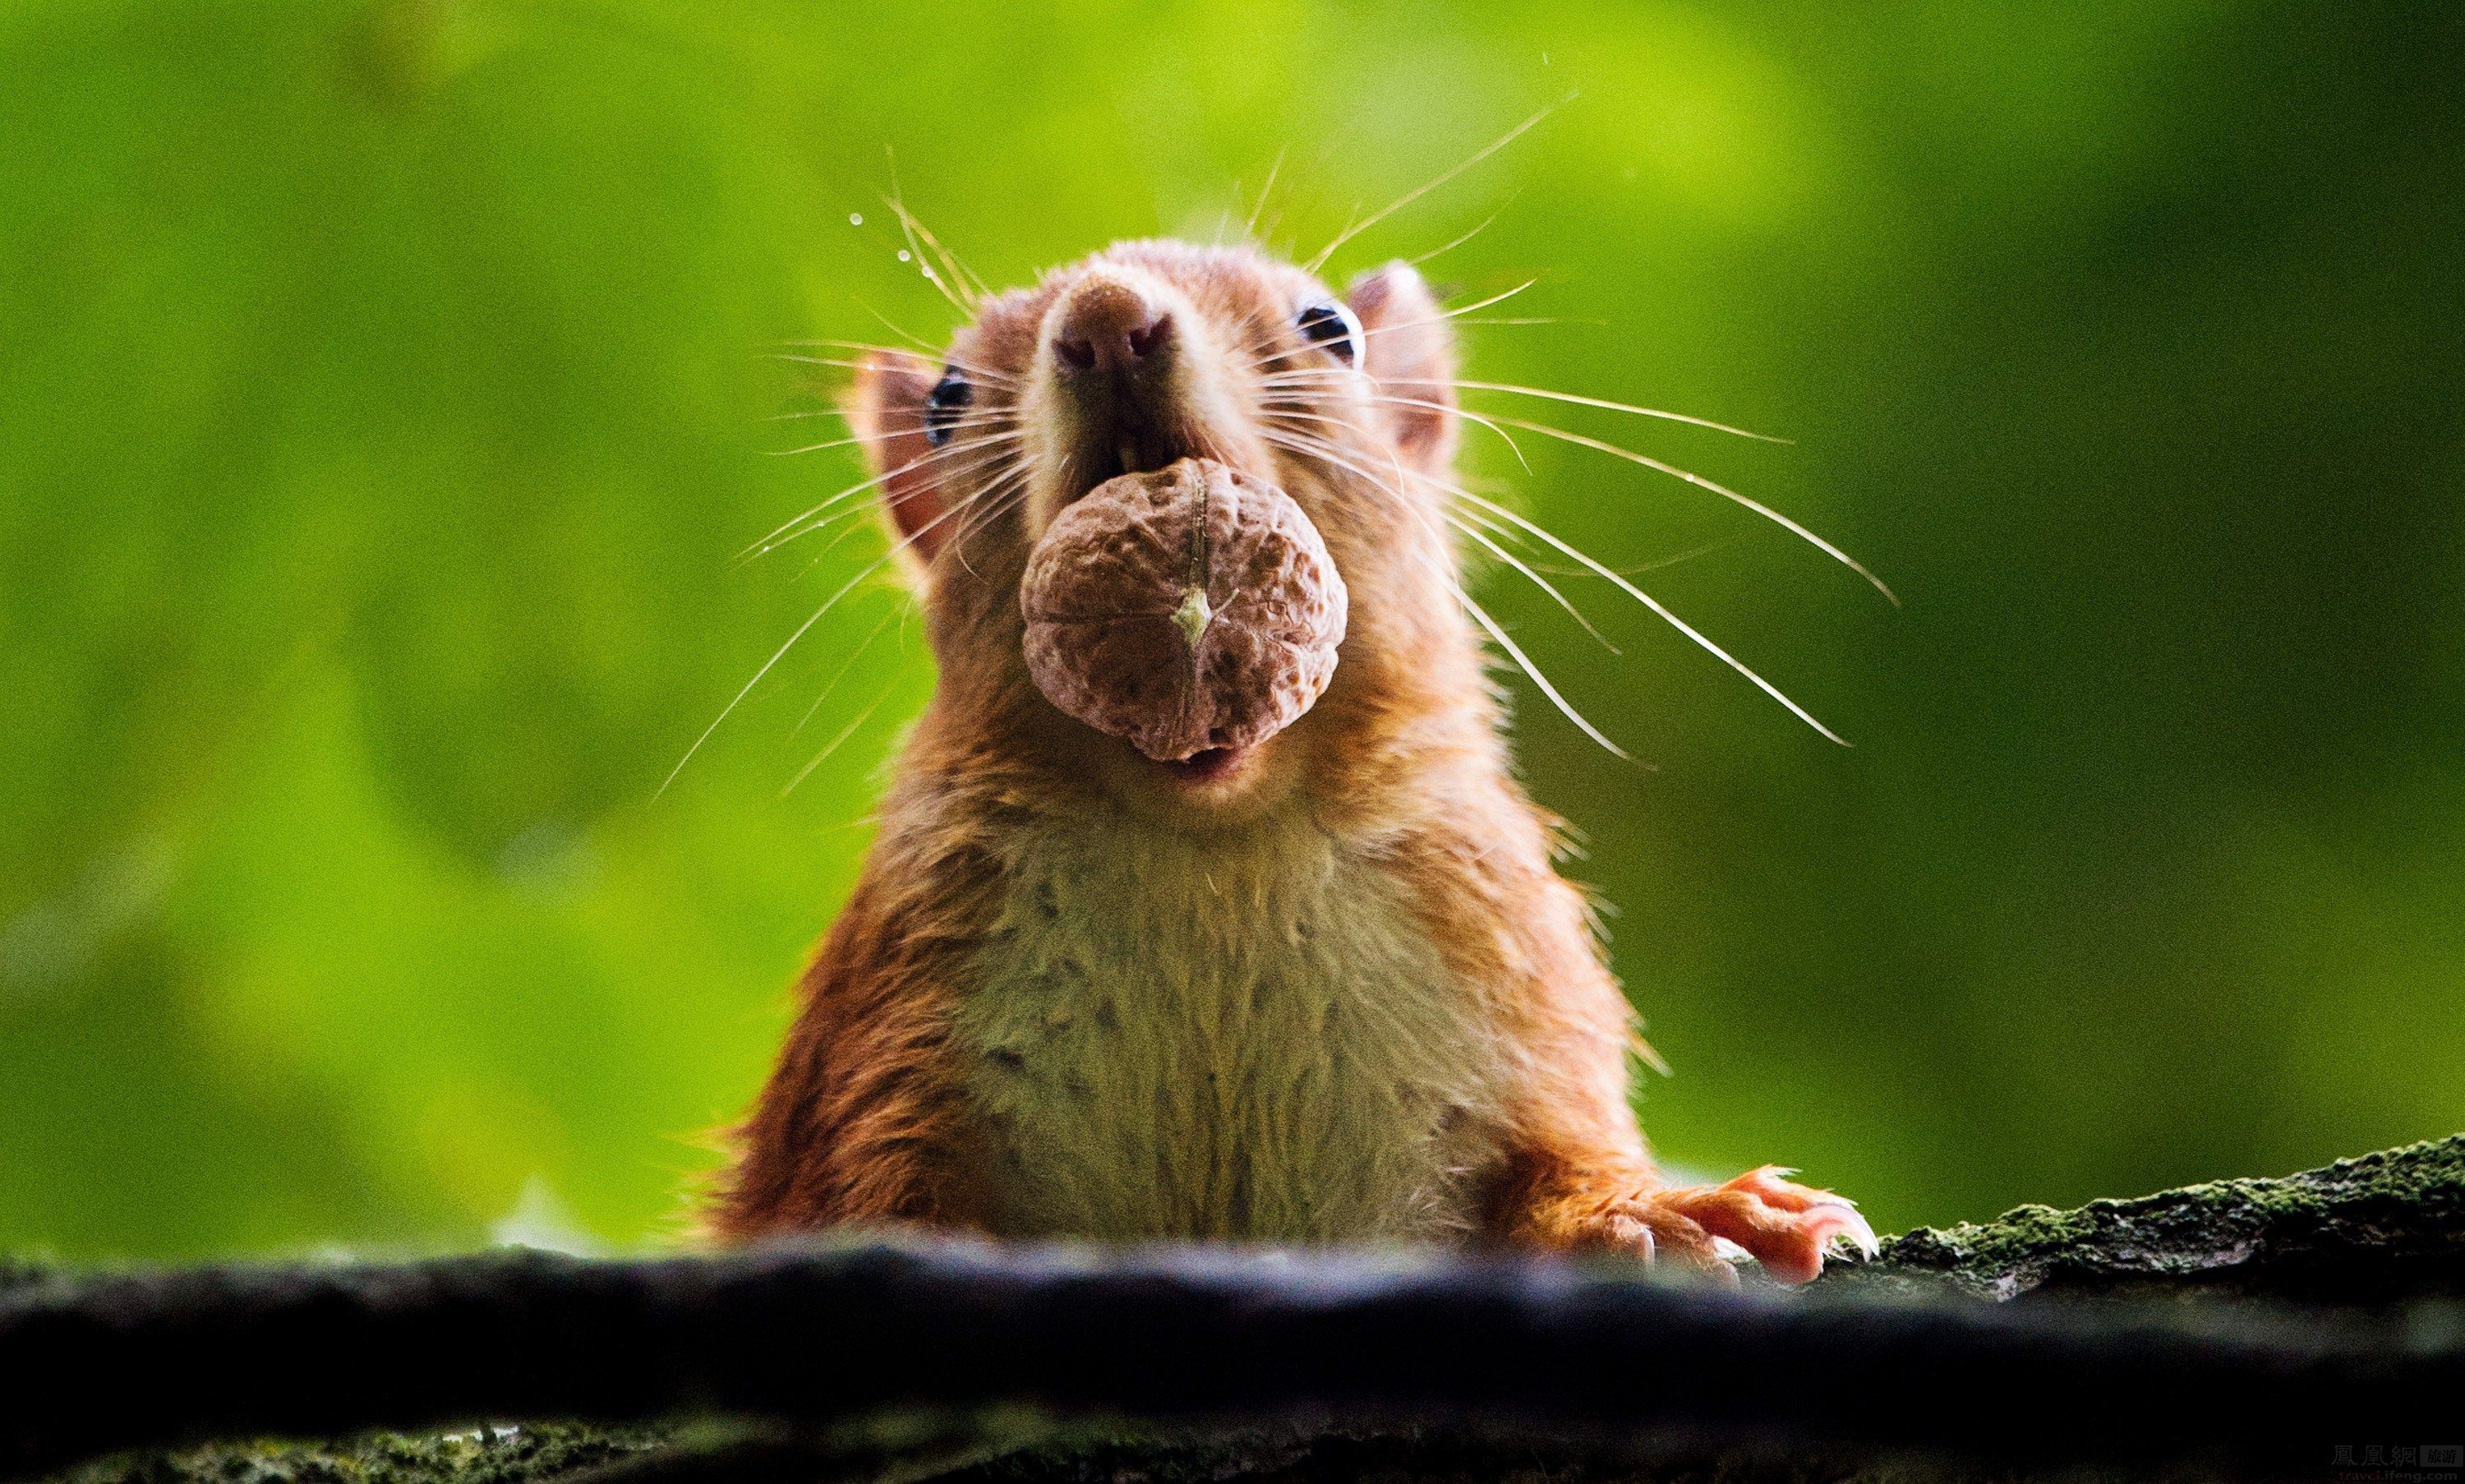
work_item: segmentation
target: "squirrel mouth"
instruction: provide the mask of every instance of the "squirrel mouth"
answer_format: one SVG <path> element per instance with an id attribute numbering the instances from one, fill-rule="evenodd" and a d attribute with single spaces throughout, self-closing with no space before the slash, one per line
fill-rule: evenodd
<path id="1" fill-rule="evenodd" d="M 1237 771 L 1252 750 L 1247 746 L 1207 747 L 1188 758 L 1159 764 L 1176 781 L 1188 784 L 1206 784 L 1218 782 Z"/>
<path id="2" fill-rule="evenodd" d="M 1069 466 L 1072 476 L 1063 492 L 1063 503 L 1070 503 L 1099 486 L 1123 475 L 1150 473 L 1166 468 L 1185 457 L 1205 455 L 1197 441 L 1167 429 L 1156 427 L 1138 419 L 1124 418 L 1100 435 L 1087 438 Z"/>

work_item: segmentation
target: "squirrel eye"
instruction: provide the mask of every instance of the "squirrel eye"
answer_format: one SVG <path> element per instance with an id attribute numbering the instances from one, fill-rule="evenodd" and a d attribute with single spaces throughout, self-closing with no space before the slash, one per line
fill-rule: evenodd
<path id="1" fill-rule="evenodd" d="M 1306 305 L 1296 317 L 1296 326 L 1305 340 L 1329 351 L 1347 365 L 1355 364 L 1360 350 L 1363 330 L 1352 311 L 1340 301 L 1328 300 Z"/>
<path id="2" fill-rule="evenodd" d="M 972 401 L 972 389 L 968 382 L 956 369 L 945 369 L 944 374 L 932 389 L 922 413 L 924 431 L 928 443 L 936 449 L 946 445 L 961 415 Z"/>

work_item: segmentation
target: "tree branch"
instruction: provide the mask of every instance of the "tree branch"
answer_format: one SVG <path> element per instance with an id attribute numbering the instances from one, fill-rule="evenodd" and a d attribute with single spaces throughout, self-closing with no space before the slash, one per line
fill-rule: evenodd
<path id="1" fill-rule="evenodd" d="M 2022 1463 L 2193 1459 L 2252 1473 L 2320 1462 L 2330 1441 L 2409 1435 L 2465 1393 L 2465 1328 L 2449 1309 L 2375 1316 L 2101 1300 L 1986 1305 L 1908 1280 L 1947 1275 L 1970 1293 L 2116 1292 L 2169 1274 L 2201 1281 L 2284 1265 L 2368 1289 L 2374 1251 L 2415 1276 L 2454 1274 L 2465 1242 L 2465 1137 L 2281 1182 L 2246 1182 L 1898 1239 L 1879 1263 L 1805 1294 L 1685 1288 L 1637 1280 L 1632 1271 L 1507 1260 L 1385 1261 L 1357 1254 L 1163 1250 L 1118 1255 L 962 1243 L 779 1248 L 719 1256 L 605 1262 L 519 1251 L 397 1265 L 228 1267 L 109 1275 L 18 1274 L 0 1293 L 0 1473 L 30 1474 L 107 1451 L 227 1436 L 315 1436 L 503 1418 L 627 1422 L 703 1414 L 766 1419 L 803 1436 L 886 1412 L 943 1414 L 1018 1405 L 1054 1416 L 1225 1426 L 1270 1420 L 1337 1428 L 1441 1428 L 1569 1438 L 1683 1436 L 1706 1441 L 1939 1450 Z"/>

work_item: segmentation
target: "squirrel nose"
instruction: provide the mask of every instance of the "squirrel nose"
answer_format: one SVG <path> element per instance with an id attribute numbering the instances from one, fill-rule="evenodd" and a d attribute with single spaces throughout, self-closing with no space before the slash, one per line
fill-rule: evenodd
<path id="1" fill-rule="evenodd" d="M 1152 358 L 1168 343 L 1172 334 L 1172 319 L 1131 285 L 1115 279 L 1096 278 L 1071 289 L 1055 327 L 1054 345 L 1058 364 L 1065 372 L 1123 371 Z"/>

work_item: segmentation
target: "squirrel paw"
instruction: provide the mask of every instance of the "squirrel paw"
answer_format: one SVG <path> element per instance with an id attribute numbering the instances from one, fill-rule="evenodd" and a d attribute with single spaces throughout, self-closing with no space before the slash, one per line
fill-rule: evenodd
<path id="1" fill-rule="evenodd" d="M 1650 1189 L 1614 1200 L 1584 1218 L 1572 1235 L 1571 1247 L 1618 1250 L 1659 1262 L 1673 1262 L 1734 1283 L 1734 1274 L 1722 1255 L 1721 1243 L 1728 1243 L 1753 1256 L 1770 1275 L 1786 1283 L 1803 1283 L 1816 1276 L 1834 1243 L 1845 1242 L 1871 1256 L 1877 1248 L 1875 1233 L 1848 1198 L 1788 1182 L 1789 1170 L 1766 1164 L 1720 1185 Z"/>

